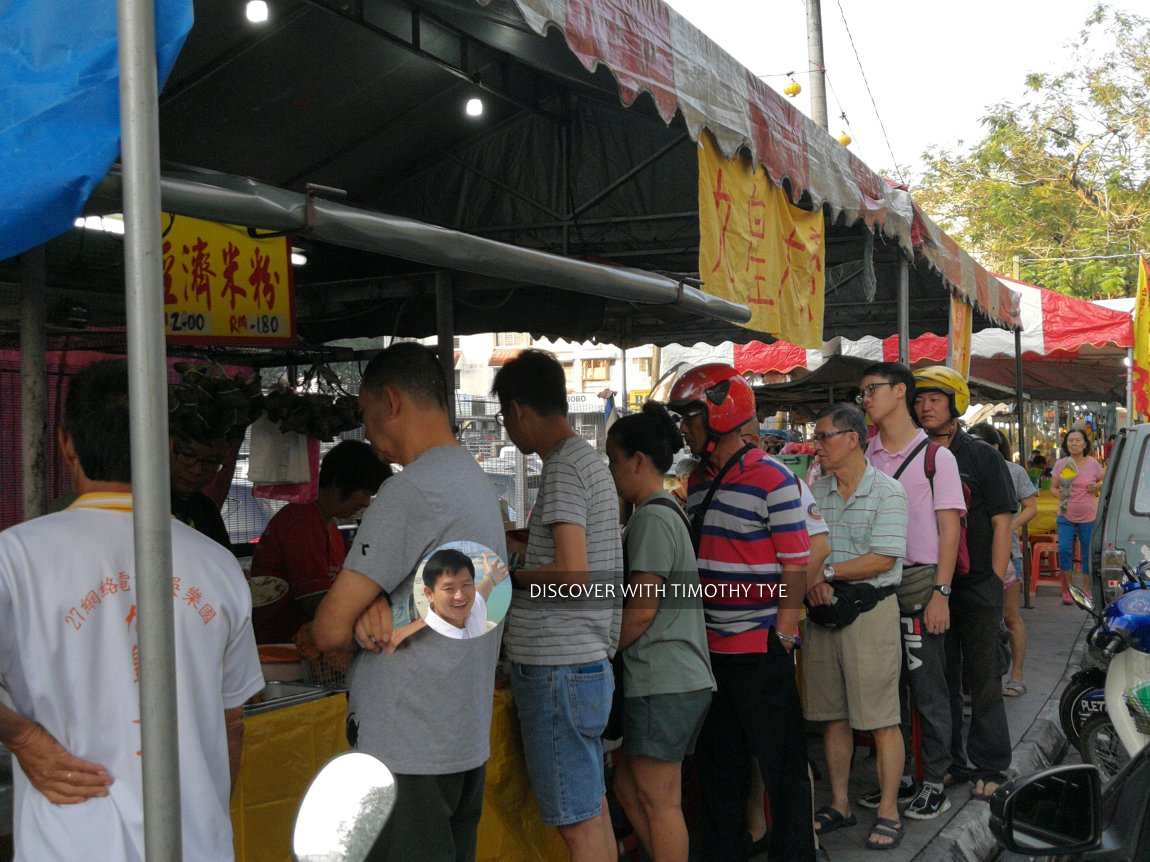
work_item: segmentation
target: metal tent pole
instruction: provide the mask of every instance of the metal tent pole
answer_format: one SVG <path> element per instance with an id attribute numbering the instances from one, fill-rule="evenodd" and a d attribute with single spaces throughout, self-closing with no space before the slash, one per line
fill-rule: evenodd
<path id="1" fill-rule="evenodd" d="M 909 344 L 909 264 L 905 257 L 900 257 L 898 296 L 898 362 L 910 367 Z"/>
<path id="2" fill-rule="evenodd" d="M 1017 328 L 1014 332 L 1015 354 L 1017 435 L 1017 442 L 1020 458 L 1025 458 L 1028 448 L 1025 444 L 1026 438 L 1026 426 L 1023 408 L 1024 401 L 1021 335 L 1021 330 Z M 1032 607 L 1029 588 L 1031 579 L 1034 575 L 1030 566 L 1030 554 L 1026 553 L 1028 546 L 1028 526 L 1023 524 L 1021 542 L 1023 571 L 1022 576 L 1022 594 L 1024 598 L 1024 607 L 1028 609 Z"/>
<path id="3" fill-rule="evenodd" d="M 452 273 L 445 271 L 435 273 L 437 337 L 439 359 L 449 391 L 448 404 L 449 421 L 453 427 L 456 422 L 456 402 L 458 394 L 454 385 L 454 318 Z"/>
<path id="4" fill-rule="evenodd" d="M 125 235 L 126 303 L 131 446 L 134 504 L 135 571 L 140 672 L 140 706 L 144 809 L 145 855 L 149 862 L 180 862 L 182 856 L 178 732 L 171 581 L 171 554 L 166 355 L 163 316 L 159 143 L 154 3 L 149 0 L 117 0 Z"/>
<path id="5" fill-rule="evenodd" d="M 46 361 L 45 308 L 46 279 L 44 246 L 40 246 L 22 254 L 22 268 L 20 339 L 21 384 L 21 435 L 23 498 L 22 519 L 26 521 L 44 514 L 47 506 L 47 444 L 48 386 Z"/>

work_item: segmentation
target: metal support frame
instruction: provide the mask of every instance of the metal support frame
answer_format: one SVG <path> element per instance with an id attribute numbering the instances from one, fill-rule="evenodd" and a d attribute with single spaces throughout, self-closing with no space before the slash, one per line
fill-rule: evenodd
<path id="1" fill-rule="evenodd" d="M 506 91 L 490 85 L 474 73 L 456 66 L 444 59 L 423 49 L 421 35 L 422 20 L 426 16 L 459 41 L 461 58 L 466 52 L 462 45 L 473 40 L 443 20 L 419 10 L 414 10 L 411 18 L 412 36 L 410 41 L 368 21 L 363 12 L 362 3 L 346 4 L 336 7 L 317 0 L 306 0 L 311 6 L 350 21 L 388 42 L 409 52 L 433 64 L 442 70 L 456 77 L 469 82 L 477 89 L 484 91 L 524 111 L 556 119 L 553 115 L 536 105 L 522 100 Z M 493 54 L 501 53 L 491 48 Z"/>
<path id="2" fill-rule="evenodd" d="M 120 102 L 123 173 L 123 198 L 131 451 L 134 503 L 135 572 L 140 673 L 140 704 L 145 856 L 149 860 L 179 862 L 182 858 L 179 746 L 171 566 L 170 485 L 168 455 L 167 373 L 162 292 L 154 288 L 162 282 L 158 108 L 154 4 L 145 0 L 117 0 L 119 38 Z"/>
<path id="3" fill-rule="evenodd" d="M 1029 447 L 1026 440 L 1026 427 L 1024 409 L 1023 374 L 1021 335 L 1021 329 L 1015 329 L 1014 334 L 1015 358 L 1015 367 L 1017 430 L 1016 441 L 1021 458 L 1025 458 Z M 1034 575 L 1030 563 L 1030 554 L 1025 552 L 1028 547 L 1028 526 L 1023 524 L 1021 540 L 1023 568 L 1022 577 L 1022 593 L 1024 597 L 1024 607 L 1031 608 L 1030 589 L 1031 579 Z"/>
<path id="4" fill-rule="evenodd" d="M 909 355 L 909 264 L 905 257 L 900 256 L 899 265 L 898 308 L 898 352 L 899 362 L 908 366 L 910 362 Z"/>
<path id="5" fill-rule="evenodd" d="M 688 133 L 683 133 L 651 155 L 638 163 L 579 206 L 573 207 L 570 214 L 571 218 L 575 218 L 608 196 L 638 174 L 667 155 L 684 142 L 690 140 Z"/>
<path id="6" fill-rule="evenodd" d="M 448 404 L 449 423 L 454 427 L 456 419 L 456 412 L 454 378 L 454 316 L 452 274 L 446 271 L 435 272 L 436 310 L 438 349 L 439 359 L 449 391 Z"/>
<path id="7" fill-rule="evenodd" d="M 565 227 L 567 222 L 563 219 L 563 215 L 542 202 L 504 182 L 486 171 L 468 163 L 457 156 L 451 156 L 448 160 L 499 189 L 556 219 L 561 219 L 560 224 Z M 563 176 L 566 177 L 566 166 L 564 158 L 563 163 Z"/>
<path id="8" fill-rule="evenodd" d="M 21 441 L 23 496 L 22 519 L 27 520 L 44 514 L 47 506 L 48 388 L 46 357 L 45 308 L 46 279 L 45 248 L 39 246 L 21 255 L 22 272 L 20 317 L 21 409 Z"/>

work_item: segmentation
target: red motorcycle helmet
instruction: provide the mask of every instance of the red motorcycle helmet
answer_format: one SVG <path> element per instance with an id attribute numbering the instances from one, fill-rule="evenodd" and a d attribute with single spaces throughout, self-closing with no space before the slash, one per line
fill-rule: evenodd
<path id="1" fill-rule="evenodd" d="M 681 414 L 695 405 L 703 406 L 706 429 L 713 435 L 721 435 L 736 431 L 746 422 L 755 418 L 755 403 L 753 391 L 747 381 L 730 366 L 722 363 L 710 363 L 695 367 L 684 373 L 673 386 L 668 401 L 668 406 Z"/>

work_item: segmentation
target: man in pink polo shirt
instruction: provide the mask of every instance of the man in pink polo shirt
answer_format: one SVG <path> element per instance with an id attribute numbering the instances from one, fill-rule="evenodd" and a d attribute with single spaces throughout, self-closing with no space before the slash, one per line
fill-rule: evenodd
<path id="1" fill-rule="evenodd" d="M 943 788 L 945 773 L 950 764 L 951 725 L 950 702 L 945 673 L 945 634 L 950 624 L 948 605 L 965 503 L 959 471 L 954 456 L 943 446 L 934 450 L 935 474 L 932 481 L 926 474 L 927 436 L 914 419 L 915 382 L 909 367 L 896 363 L 878 363 L 865 368 L 857 398 L 877 430 L 865 453 L 876 469 L 899 480 L 908 496 L 907 546 L 899 597 L 904 654 L 904 672 L 922 720 L 923 787 L 915 788 L 911 778 L 911 761 L 908 757 L 899 791 L 899 802 L 910 802 L 904 814 L 911 819 L 932 819 L 950 807 Z M 904 739 L 910 752 L 908 691 L 902 686 Z M 877 807 L 881 796 L 877 789 L 857 800 L 864 807 Z"/>

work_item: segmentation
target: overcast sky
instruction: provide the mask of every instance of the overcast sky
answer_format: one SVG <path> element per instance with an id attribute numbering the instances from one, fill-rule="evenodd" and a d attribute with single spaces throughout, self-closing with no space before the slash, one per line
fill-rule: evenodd
<path id="1" fill-rule="evenodd" d="M 850 148 L 873 168 L 893 175 L 894 164 L 915 169 L 925 148 L 934 145 L 950 148 L 981 138 L 979 121 L 990 104 L 1023 99 L 1025 76 L 1031 72 L 1058 72 L 1070 67 L 1070 42 L 1075 40 L 1096 3 L 1092 0 L 968 0 L 949 4 L 934 0 L 888 0 L 878 3 L 849 0 L 822 0 L 825 63 L 828 77 L 828 112 L 832 135 L 845 130 L 854 138 Z M 805 0 L 666 0 L 675 9 L 774 88 L 781 91 L 791 70 L 803 88 L 795 103 L 809 115 Z M 890 143 L 889 151 L 847 34 L 847 24 Z M 1145 0 L 1122 0 L 1111 5 L 1132 12 Z M 838 115 L 845 111 L 849 122 L 845 125 Z"/>

